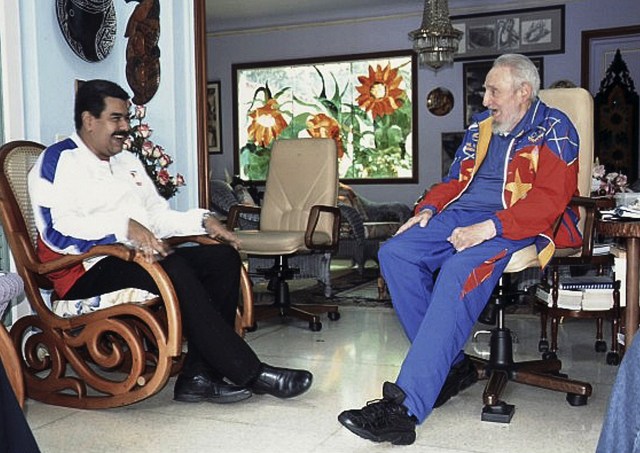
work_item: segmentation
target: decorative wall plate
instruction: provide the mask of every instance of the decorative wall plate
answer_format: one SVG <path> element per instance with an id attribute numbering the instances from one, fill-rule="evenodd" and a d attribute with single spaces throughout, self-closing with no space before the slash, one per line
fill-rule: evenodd
<path id="1" fill-rule="evenodd" d="M 453 94 L 446 88 L 439 87 L 432 90 L 427 97 L 427 109 L 433 114 L 437 116 L 443 116 L 449 113 L 453 109 L 454 103 Z"/>
<path id="2" fill-rule="evenodd" d="M 115 9 L 112 0 L 56 0 L 56 7 L 57 19 L 64 38 L 73 51 L 82 59 L 89 62 L 97 62 L 106 58 L 114 45 L 117 27 Z"/>

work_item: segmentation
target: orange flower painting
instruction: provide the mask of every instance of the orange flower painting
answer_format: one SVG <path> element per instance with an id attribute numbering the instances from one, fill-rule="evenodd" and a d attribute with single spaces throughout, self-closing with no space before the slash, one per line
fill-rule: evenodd
<path id="1" fill-rule="evenodd" d="M 403 101 L 404 91 L 399 87 L 403 80 L 397 69 L 392 69 L 388 63 L 383 69 L 381 65 L 377 65 L 375 71 L 372 66 L 369 66 L 368 77 L 359 75 L 358 79 L 361 84 L 355 88 L 361 94 L 357 99 L 359 106 L 368 112 L 371 112 L 373 119 L 391 114 L 403 105 Z"/>
<path id="2" fill-rule="evenodd" d="M 249 138 L 257 145 L 264 147 L 270 146 L 272 143 L 288 125 L 279 108 L 278 102 L 273 98 L 268 100 L 263 107 L 258 107 L 247 115 L 253 120 L 247 129 Z"/>
<path id="3" fill-rule="evenodd" d="M 339 123 L 334 119 L 323 113 L 319 113 L 308 118 L 306 123 L 307 131 L 311 137 L 318 138 L 333 138 L 336 142 L 338 159 L 342 158 L 344 154 L 344 148 L 342 143 L 340 127 Z"/>
<path id="4" fill-rule="evenodd" d="M 394 53 L 348 56 L 344 58 L 278 62 L 274 64 L 240 65 L 234 68 L 236 85 L 234 101 L 237 124 L 237 166 L 234 170 L 244 179 L 263 182 L 267 177 L 272 146 L 275 140 L 310 138 L 327 138 L 335 140 L 339 162 L 339 178 L 346 180 L 408 180 L 417 178 L 417 169 L 414 164 L 417 152 L 417 134 L 413 133 L 415 109 L 414 97 L 416 92 L 415 53 L 409 50 Z"/>

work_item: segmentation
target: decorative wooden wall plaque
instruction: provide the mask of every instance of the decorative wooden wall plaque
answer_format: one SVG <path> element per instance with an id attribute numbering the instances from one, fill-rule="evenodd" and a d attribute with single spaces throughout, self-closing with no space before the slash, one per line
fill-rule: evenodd
<path id="1" fill-rule="evenodd" d="M 128 2 L 135 1 L 139 2 L 130 16 L 124 36 L 129 39 L 126 50 L 126 78 L 134 94 L 132 102 L 138 105 L 146 104 L 157 92 L 160 82 L 160 51 L 158 44 L 160 33 L 160 7 L 159 0 L 125 0 Z"/>

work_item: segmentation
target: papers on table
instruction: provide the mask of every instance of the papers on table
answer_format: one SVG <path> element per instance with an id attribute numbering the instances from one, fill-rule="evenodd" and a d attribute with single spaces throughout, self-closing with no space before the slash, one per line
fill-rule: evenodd
<path id="1" fill-rule="evenodd" d="M 600 211 L 601 216 L 603 220 L 619 218 L 626 219 L 640 219 L 640 207 L 637 207 L 634 205 L 630 206 L 619 206 L 614 209 L 610 210 L 604 210 Z"/>

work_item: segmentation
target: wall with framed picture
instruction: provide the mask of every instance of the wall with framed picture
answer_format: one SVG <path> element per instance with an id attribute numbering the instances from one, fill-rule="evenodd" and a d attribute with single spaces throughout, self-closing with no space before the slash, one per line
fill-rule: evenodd
<path id="1" fill-rule="evenodd" d="M 471 119 L 473 115 L 486 109 L 482 105 L 484 93 L 483 87 L 486 76 L 493 64 L 493 60 L 488 61 L 471 62 L 463 64 L 463 100 L 464 124 L 465 128 L 471 123 Z M 543 57 L 530 57 L 531 61 L 535 64 L 538 69 L 540 77 L 541 87 L 544 87 L 544 78 Z"/>
<path id="2" fill-rule="evenodd" d="M 353 21 L 346 12 L 331 10 L 308 14 L 303 26 L 279 26 L 250 29 L 250 24 L 221 22 L 220 26 L 237 32 L 225 33 L 221 29 L 207 34 L 208 68 L 208 80 L 220 80 L 224 89 L 221 93 L 222 111 L 223 154 L 210 156 L 212 178 L 223 179 L 234 172 L 237 150 L 233 144 L 236 131 L 233 95 L 233 65 L 238 63 L 261 62 L 265 67 L 271 62 L 286 60 L 300 62 L 310 58 L 392 51 L 412 47 L 406 33 L 420 26 L 423 3 L 413 3 L 408 14 L 402 14 L 395 2 L 388 2 L 390 14 L 371 17 L 371 7 L 363 7 L 353 11 Z M 417 72 L 417 91 L 412 93 L 417 111 L 413 131 L 417 137 L 419 161 L 413 163 L 418 176 L 416 183 L 408 184 L 404 182 L 378 184 L 376 179 L 358 180 L 358 192 L 369 199 L 379 201 L 402 201 L 410 205 L 423 190 L 439 180 L 441 176 L 441 133 L 464 130 L 463 100 L 463 64 L 472 61 L 463 57 L 454 62 L 453 66 L 440 68 L 437 72 L 419 68 Z M 572 2 L 563 2 L 565 11 L 564 52 L 556 53 L 549 46 L 534 57 L 543 56 L 545 86 L 558 80 L 570 80 L 576 84 L 580 83 L 580 32 L 586 30 L 637 25 L 640 12 L 640 3 L 636 0 L 615 0 L 615 7 L 607 8 L 607 14 L 602 14 L 602 0 L 581 0 Z M 515 13 L 522 9 L 513 2 L 484 5 L 468 2 L 468 7 L 457 6 L 449 1 L 452 17 L 478 13 L 489 13 L 493 16 Z M 455 104 L 449 114 L 440 117 L 429 112 L 427 102 L 428 94 L 436 87 L 447 88 L 452 94 Z M 472 57 L 478 61 L 492 60 L 491 56 Z M 264 17 L 266 22 L 285 18 Z"/>
<path id="3" fill-rule="evenodd" d="M 457 61 L 485 58 L 493 58 L 504 53 L 520 53 L 526 55 L 560 53 L 564 52 L 564 41 L 565 26 L 564 22 L 565 10 L 564 4 L 550 7 L 515 10 L 501 13 L 499 12 L 451 17 L 453 27 L 464 33 L 455 57 Z"/>
<path id="4" fill-rule="evenodd" d="M 416 69 L 415 54 L 409 50 L 395 52 L 349 55 L 327 58 L 239 64 L 232 66 L 234 119 L 234 173 L 247 180 L 265 181 L 272 142 L 278 138 L 309 137 L 330 137 L 337 142 L 340 179 L 349 182 L 373 181 L 377 183 L 392 182 L 415 182 L 417 178 L 417 135 L 413 133 L 415 118 Z"/>
<path id="5" fill-rule="evenodd" d="M 207 148 L 209 153 L 214 154 L 222 153 L 221 140 L 221 129 L 220 106 L 220 82 L 217 81 L 207 83 L 207 91 L 206 95 L 207 101 Z"/>

